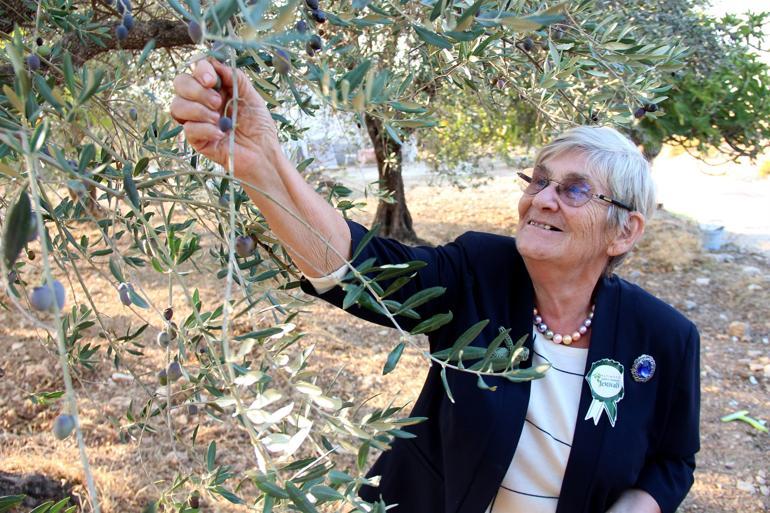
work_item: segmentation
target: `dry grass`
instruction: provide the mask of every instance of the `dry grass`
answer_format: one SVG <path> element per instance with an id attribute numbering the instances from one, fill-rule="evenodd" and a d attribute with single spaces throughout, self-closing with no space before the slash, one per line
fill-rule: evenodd
<path id="1" fill-rule="evenodd" d="M 635 253 L 643 257 L 648 264 L 656 268 L 670 270 L 674 268 L 692 265 L 702 254 L 702 234 L 696 223 L 672 215 L 664 211 L 657 211 L 646 227 L 646 233 L 637 246 Z"/>

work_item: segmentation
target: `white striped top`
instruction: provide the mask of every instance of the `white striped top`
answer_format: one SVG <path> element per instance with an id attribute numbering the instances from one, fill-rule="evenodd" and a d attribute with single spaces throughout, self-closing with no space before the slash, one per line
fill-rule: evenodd
<path id="1" fill-rule="evenodd" d="M 552 366 L 545 376 L 532 382 L 527 413 L 521 436 L 512 461 L 495 497 L 485 513 L 555 513 L 575 428 L 588 350 L 553 343 L 534 330 L 535 335 L 533 347 L 533 366 L 549 361 Z"/>

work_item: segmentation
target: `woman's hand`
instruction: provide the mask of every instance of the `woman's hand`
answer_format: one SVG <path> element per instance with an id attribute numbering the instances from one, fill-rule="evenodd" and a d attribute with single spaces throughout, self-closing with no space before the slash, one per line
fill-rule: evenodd
<path id="1" fill-rule="evenodd" d="M 237 118 L 233 119 L 235 140 L 234 163 L 237 175 L 243 176 L 243 171 L 239 173 L 237 168 L 251 167 L 256 162 L 273 161 L 276 152 L 281 152 L 275 125 L 264 101 L 241 69 L 234 71 L 228 66 L 211 58 L 197 61 L 192 74 L 179 74 L 174 81 L 175 96 L 170 109 L 172 117 L 183 125 L 187 140 L 196 151 L 224 166 L 228 165 L 230 134 L 220 129 L 220 119 L 225 115 L 232 119 L 235 76 L 238 91 L 237 108 Z M 221 81 L 221 89 L 216 92 L 217 76 Z"/>
<path id="2" fill-rule="evenodd" d="M 650 494 L 643 490 L 639 489 L 629 489 L 622 493 L 620 497 L 606 513 L 660 513 L 661 511 L 656 501 Z"/>

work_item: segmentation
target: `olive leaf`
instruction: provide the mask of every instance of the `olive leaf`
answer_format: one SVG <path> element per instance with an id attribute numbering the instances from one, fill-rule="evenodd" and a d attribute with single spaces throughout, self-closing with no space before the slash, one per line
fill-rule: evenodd
<path id="1" fill-rule="evenodd" d="M 445 49 L 452 49 L 452 43 L 445 37 L 417 24 L 413 24 L 412 26 L 420 39 L 433 46 Z"/>
<path id="2" fill-rule="evenodd" d="M 22 249 L 29 239 L 29 233 L 32 222 L 31 205 L 30 199 L 26 191 L 22 190 L 16 202 L 12 207 L 6 219 L 5 228 L 5 232 L 3 236 L 3 252 L 6 265 L 9 269 L 13 267 Z"/>
<path id="3" fill-rule="evenodd" d="M 138 209 L 140 206 L 140 200 L 138 192 L 135 181 L 133 179 L 132 173 L 130 167 L 126 166 L 123 171 L 123 179 L 124 189 L 129 200 L 134 207 Z"/>
<path id="4" fill-rule="evenodd" d="M 397 365 L 400 358 L 405 347 L 405 342 L 400 342 L 389 354 L 385 365 L 383 369 L 383 375 L 387 374 L 394 370 Z"/>

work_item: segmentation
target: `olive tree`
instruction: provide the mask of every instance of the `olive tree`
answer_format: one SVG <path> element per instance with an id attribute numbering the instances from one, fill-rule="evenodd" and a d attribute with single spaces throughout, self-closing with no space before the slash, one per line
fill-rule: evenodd
<path id="1" fill-rule="evenodd" d="M 715 151 L 729 159 L 754 158 L 765 148 L 770 137 L 770 96 L 767 92 L 770 86 L 770 65 L 760 57 L 760 51 L 766 51 L 766 31 L 770 13 L 747 13 L 716 18 L 705 13 L 706 1 L 622 1 L 604 0 L 600 4 L 606 9 L 621 12 L 636 24 L 640 32 L 663 41 L 681 37 L 687 40 L 687 51 L 683 58 L 685 65 L 681 70 L 661 74 L 660 78 L 668 87 L 665 99 L 657 104 L 653 116 L 644 103 L 637 106 L 636 115 L 639 121 L 625 130 L 643 149 L 649 159 L 655 158 L 664 143 L 682 147 L 702 158 L 710 151 Z"/>
<path id="2" fill-rule="evenodd" d="M 88 437 L 80 424 L 78 397 L 87 392 L 84 373 L 111 368 L 131 375 L 140 393 L 120 418 L 111 419 L 119 441 L 138 445 L 166 433 L 203 462 L 164 480 L 149 509 L 197 512 L 202 496 L 269 511 L 335 509 L 384 512 L 386 504 L 367 505 L 358 496 L 370 450 L 386 450 L 392 438 L 411 436 L 401 406 L 366 408 L 361 397 L 349 402 L 334 394 L 308 366 L 313 349 L 297 330 L 299 273 L 246 194 L 255 187 L 191 151 L 167 113 L 171 79 L 203 54 L 244 70 L 268 104 L 284 141 L 303 137 L 303 116 L 311 116 L 323 105 L 357 116 L 374 140 L 384 187 L 393 191 L 403 210 L 386 213 L 382 233 L 407 237 L 408 220 L 400 174 L 400 149 L 405 134 L 437 125 L 436 93 L 450 88 L 487 94 L 491 80 L 506 82 L 505 92 L 528 104 L 549 129 L 585 119 L 596 111 L 611 123 L 628 123 L 639 100 L 656 103 L 661 85 L 654 70 L 676 70 L 681 48 L 637 37 L 633 24 L 583 3 L 569 9 L 562 3 L 539 11 L 534 2 L 375 2 L 358 0 L 326 6 L 312 0 L 274 3 L 268 0 L 177 1 L 28 0 L 0 6 L 4 44 L 0 72 L 0 175 L 2 222 L 3 307 L 18 314 L 49 335 L 41 344 L 57 352 L 65 391 L 45 396 L 61 411 L 52 428 L 56 439 L 76 438 L 93 511 L 101 508 L 88 457 Z M 451 313 L 422 319 L 419 306 L 444 292 L 440 288 L 421 291 L 401 303 L 385 298 L 421 266 L 420 261 L 391 267 L 366 262 L 348 274 L 345 307 L 357 304 L 390 318 L 399 338 L 383 365 L 383 373 L 392 371 L 407 345 L 420 346 L 416 337 L 451 321 Z M 520 369 L 524 349 L 501 334 L 482 354 L 467 347 L 484 326 L 470 326 L 449 351 L 425 356 L 437 365 L 475 374 L 482 389 L 488 375 L 519 381 L 541 376 L 544 369 Z M 248 471 L 238 473 L 218 460 L 216 436 L 200 452 L 195 445 L 200 427 L 216 423 L 225 433 L 242 432 L 251 446 Z M 127 325 L 112 324 L 85 276 L 91 276 L 126 310 Z M 355 206 L 346 187 L 331 183 L 320 189 L 343 214 Z M 196 277 L 208 272 L 221 282 L 221 298 L 203 298 Z M 238 127 L 237 90 L 218 127 L 230 133 Z M 173 422 L 173 411 L 205 412 L 191 432 Z M 334 469 L 333 455 L 350 454 L 357 464 Z M 160 281 L 168 290 L 168 301 L 152 300 L 152 289 Z M 409 333 L 398 327 L 402 316 L 421 321 Z"/>

